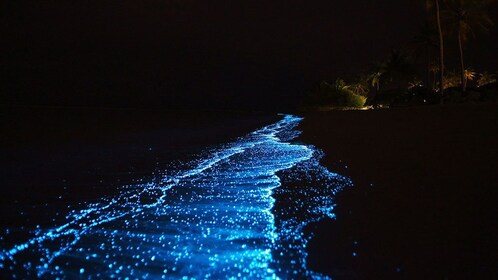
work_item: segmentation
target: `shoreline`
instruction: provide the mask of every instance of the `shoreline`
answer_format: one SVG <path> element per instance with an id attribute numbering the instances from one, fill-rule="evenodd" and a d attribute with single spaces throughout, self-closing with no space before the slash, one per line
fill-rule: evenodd
<path id="1" fill-rule="evenodd" d="M 449 278 L 475 278 L 488 279 L 498 275 L 496 246 L 498 233 L 496 229 L 496 187 L 498 180 L 498 104 L 468 104 L 462 105 L 411 107 L 364 111 L 339 111 L 306 113 L 298 128 L 302 133 L 297 140 L 315 146 L 326 153 L 322 162 L 329 170 L 352 179 L 355 187 L 345 189 L 336 196 L 335 220 L 327 219 L 313 225 L 311 230 L 315 236 L 308 245 L 308 269 L 329 275 L 336 279 Z"/>
<path id="2" fill-rule="evenodd" d="M 1 198 L 3 214 L 0 228 L 17 225 L 22 226 L 31 225 L 37 219 L 26 220 L 29 215 L 45 215 L 48 210 L 41 211 L 37 208 L 46 209 L 48 204 L 56 210 L 64 207 L 115 193 L 118 187 L 137 180 L 154 176 L 154 172 L 175 164 L 182 160 L 186 162 L 205 150 L 235 139 L 278 119 L 277 116 L 259 113 L 214 112 L 209 114 L 202 112 L 195 114 L 191 112 L 135 109 L 83 108 L 16 108 L 8 107 L 1 111 L 4 121 L 1 126 L 3 147 L 0 149 L 3 157 L 0 161 L 2 179 Z"/>

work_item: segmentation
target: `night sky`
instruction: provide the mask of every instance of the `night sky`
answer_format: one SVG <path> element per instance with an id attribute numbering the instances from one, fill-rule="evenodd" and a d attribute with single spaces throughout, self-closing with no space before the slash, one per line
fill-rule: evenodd
<path id="1" fill-rule="evenodd" d="M 1 104 L 25 104 L 104 106 L 161 106 L 167 108 L 187 107 L 200 108 L 230 108 L 285 109 L 295 104 L 296 99 L 317 81 L 339 77 L 351 78 L 369 69 L 371 64 L 386 57 L 391 49 L 405 46 L 415 34 L 426 16 L 421 1 L 407 0 L 359 1 L 341 0 L 329 1 L 195 1 L 191 0 L 53 1 L 38 1 L 16 0 L 1 3 L 1 55 L 3 71 Z M 495 27 L 491 34 L 471 43 L 468 60 L 475 70 L 495 70 L 498 32 Z M 447 58 L 450 64 L 457 59 Z M 476 41 L 481 43 L 476 52 Z"/>

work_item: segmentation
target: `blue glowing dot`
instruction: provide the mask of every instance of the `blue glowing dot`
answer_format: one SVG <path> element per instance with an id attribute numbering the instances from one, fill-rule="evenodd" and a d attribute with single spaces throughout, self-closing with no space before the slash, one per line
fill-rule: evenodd
<path id="1" fill-rule="evenodd" d="M 80 265 L 91 265 L 92 270 L 86 272 L 82 267 L 79 272 L 91 278 L 120 278 L 125 275 L 131 278 L 177 278 L 194 279 L 213 278 L 311 278 L 318 279 L 326 277 L 309 270 L 306 266 L 306 246 L 311 238 L 304 233 L 304 227 L 326 217 L 334 218 L 334 195 L 344 187 L 353 185 L 350 180 L 327 170 L 318 163 L 324 154 L 313 147 L 291 142 L 300 133 L 295 128 L 301 119 L 287 114 L 279 122 L 262 128 L 234 142 L 223 145 L 214 150 L 201 154 L 197 160 L 170 166 L 166 169 L 154 172 L 153 179 L 142 179 L 119 188 L 117 196 L 71 206 L 64 215 L 64 220 L 54 219 L 60 225 L 49 228 L 35 227 L 29 240 L 0 251 L 0 262 L 2 266 L 7 259 L 32 259 L 35 265 L 21 268 L 35 274 L 40 278 L 64 278 L 75 274 Z M 276 208 L 276 195 L 290 197 L 287 208 Z M 298 181 L 301 188 L 293 189 L 284 187 Z M 13 274 L 22 269 L 11 269 Z"/>

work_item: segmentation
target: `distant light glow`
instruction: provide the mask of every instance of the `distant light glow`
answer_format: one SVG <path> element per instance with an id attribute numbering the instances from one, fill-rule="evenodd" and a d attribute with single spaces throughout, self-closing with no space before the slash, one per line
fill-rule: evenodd
<path id="1" fill-rule="evenodd" d="M 322 153 L 310 146 L 288 142 L 300 133 L 295 129 L 301 118 L 285 115 L 281 121 L 262 128 L 230 144 L 225 145 L 186 169 L 165 170 L 159 180 L 123 186 L 117 196 L 88 203 L 66 214 L 64 222 L 51 228 L 38 227 L 30 231 L 31 236 L 27 241 L 0 249 L 0 268 L 19 278 L 49 277 L 73 278 L 82 275 L 92 278 L 166 278 L 170 279 L 229 278 L 328 278 L 312 272 L 306 268 L 306 245 L 311 237 L 304 234 L 304 227 L 325 217 L 333 217 L 334 198 L 337 191 L 351 183 L 348 179 L 330 172 L 318 164 Z M 272 196 L 283 196 L 289 198 L 288 207 L 275 207 L 276 199 Z M 300 182 L 300 188 L 279 188 L 283 181 L 285 185 Z M 4 236 L 17 233 L 20 229 L 6 229 Z"/>

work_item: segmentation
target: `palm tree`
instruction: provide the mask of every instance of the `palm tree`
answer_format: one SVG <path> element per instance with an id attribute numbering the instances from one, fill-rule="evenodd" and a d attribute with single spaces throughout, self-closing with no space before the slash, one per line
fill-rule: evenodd
<path id="1" fill-rule="evenodd" d="M 473 81 L 475 78 L 477 73 L 474 70 L 470 69 L 465 69 L 464 72 L 464 77 L 465 87 L 467 83 L 467 81 Z"/>
<path id="2" fill-rule="evenodd" d="M 482 31 L 487 32 L 489 27 L 494 24 L 488 15 L 486 9 L 487 5 L 494 1 L 492 0 L 446 0 L 445 2 L 448 8 L 444 13 L 445 18 L 449 21 L 452 30 L 456 31 L 460 58 L 460 63 L 461 71 L 460 71 L 462 91 L 466 92 L 466 82 L 463 49 L 463 45 L 468 41 L 469 35 L 474 34 L 474 31 Z"/>
<path id="3" fill-rule="evenodd" d="M 386 83 L 396 82 L 400 83 L 406 80 L 411 78 L 415 73 L 415 69 L 414 65 L 410 61 L 408 56 L 399 50 L 392 50 L 388 58 L 383 65 L 383 72 L 382 77 Z"/>
<path id="4" fill-rule="evenodd" d="M 383 63 L 378 62 L 373 66 L 371 71 L 366 75 L 366 79 L 367 83 L 368 84 L 374 89 L 369 91 L 369 99 L 371 100 L 375 99 L 375 98 L 380 91 L 381 79 L 385 72 L 385 67 Z"/>
<path id="5" fill-rule="evenodd" d="M 439 89 L 441 96 L 443 98 L 444 93 L 444 41 L 441 22 L 441 9 L 440 0 L 425 0 L 426 6 L 428 10 L 435 8 L 436 23 L 438 32 L 439 42 Z M 441 104 L 443 103 L 443 99 L 441 97 Z"/>
<path id="6" fill-rule="evenodd" d="M 440 66 L 434 63 L 432 63 L 429 67 L 431 75 L 432 73 L 433 80 L 432 78 L 433 83 L 432 88 L 435 89 L 436 87 L 436 80 L 437 80 L 436 76 L 439 72 L 439 68 Z"/>
<path id="7" fill-rule="evenodd" d="M 408 85 L 409 81 L 415 73 L 415 67 L 409 60 L 408 56 L 401 51 L 393 49 L 388 58 L 383 62 L 379 62 L 375 63 L 369 73 L 367 74 L 365 79 L 367 84 L 374 89 L 370 90 L 368 96 L 369 100 L 374 100 L 380 92 L 381 88 L 390 84 L 395 87 L 399 87 L 401 84 Z"/>
<path id="8" fill-rule="evenodd" d="M 436 82 L 431 83 L 431 68 L 433 64 L 434 58 L 434 53 L 439 50 L 439 46 L 436 29 L 427 21 L 420 29 L 417 35 L 416 34 L 411 42 L 414 53 L 415 58 L 418 58 L 422 56 L 425 57 L 426 78 L 425 84 L 426 88 L 430 90 L 434 90 L 433 84 Z"/>

